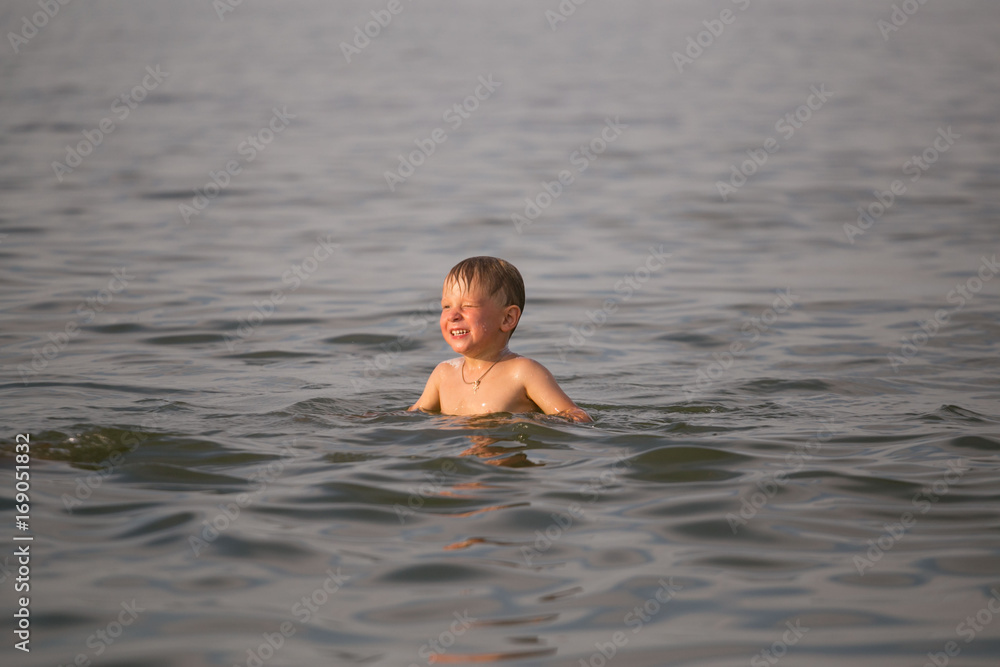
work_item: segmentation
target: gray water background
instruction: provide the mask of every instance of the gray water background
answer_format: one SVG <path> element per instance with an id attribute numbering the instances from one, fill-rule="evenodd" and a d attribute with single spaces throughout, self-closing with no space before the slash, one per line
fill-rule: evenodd
<path id="1" fill-rule="evenodd" d="M 342 49 L 388 2 L 243 2 L 222 15 L 211 1 L 113 2 L 70 2 L 23 42 L 9 37 L 41 10 L 36 2 L 7 2 L 0 11 L 0 240 L 4 542 L 2 664 L 175 665 L 266 665 L 587 664 L 644 665 L 816 665 L 923 665 L 955 641 L 952 665 L 1000 665 L 1000 621 L 988 606 L 1000 583 L 1000 423 L 998 365 L 1000 283 L 987 268 L 999 249 L 1000 5 L 982 0 L 928 0 L 894 32 L 890 1 L 586 2 L 552 28 L 558 2 L 409 2 L 349 63 Z M 407 413 L 434 364 L 452 355 L 438 332 L 435 308 L 443 276 L 457 260 L 480 253 L 506 257 L 525 275 L 529 302 L 511 347 L 542 362 L 596 419 L 592 427 L 521 415 L 466 420 Z M 31 652 L 13 650 L 14 437 L 31 433 Z M 385 175 L 436 131 L 447 139 L 392 191 Z M 778 149 L 724 202 L 717 185 L 766 146 Z M 231 160 L 240 171 L 187 222 L 182 211 Z M 115 125 L 68 174 L 53 167 L 105 120 Z M 861 235 L 844 230 L 889 191 L 896 180 L 905 189 Z M 615 120 L 623 130 L 582 170 L 578 152 Z M 248 135 L 264 140 L 277 111 L 281 131 L 250 159 Z M 549 205 L 529 224 L 515 225 L 528 197 Z M 551 203 L 539 196 L 562 172 L 573 178 Z M 904 165 L 925 153 L 936 160 L 914 181 Z M 445 111 L 463 103 L 473 109 L 457 128 Z M 706 47 L 678 71 L 690 37 Z M 121 627 L 122 604 L 143 610 Z M 476 101 L 481 76 L 495 90 Z"/>

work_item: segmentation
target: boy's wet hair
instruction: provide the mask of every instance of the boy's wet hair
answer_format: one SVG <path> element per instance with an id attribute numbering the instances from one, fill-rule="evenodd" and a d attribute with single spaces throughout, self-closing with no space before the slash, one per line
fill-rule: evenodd
<path id="1" fill-rule="evenodd" d="M 525 303 L 525 291 L 523 279 L 517 268 L 505 260 L 488 256 L 478 256 L 465 259 L 454 266 L 445 279 L 445 284 L 454 281 L 466 288 L 472 285 L 480 287 L 493 298 L 498 298 L 503 307 L 517 305 L 523 314 Z"/>

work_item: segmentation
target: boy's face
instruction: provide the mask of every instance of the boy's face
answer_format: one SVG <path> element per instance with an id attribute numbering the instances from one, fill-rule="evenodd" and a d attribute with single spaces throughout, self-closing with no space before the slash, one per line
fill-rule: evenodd
<path id="1" fill-rule="evenodd" d="M 510 335 L 517 323 L 520 315 L 520 310 L 517 305 L 501 306 L 498 301 L 474 284 L 465 286 L 455 281 L 447 281 L 444 285 L 442 295 L 440 324 L 442 335 L 455 352 L 470 357 L 482 356 L 487 357 L 505 348 Z"/>

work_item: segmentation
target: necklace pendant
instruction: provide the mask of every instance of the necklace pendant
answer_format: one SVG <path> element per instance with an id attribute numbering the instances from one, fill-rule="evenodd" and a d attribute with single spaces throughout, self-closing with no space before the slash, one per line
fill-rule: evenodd
<path id="1" fill-rule="evenodd" d="M 474 386 L 474 393 L 476 393 L 480 384 L 480 381 L 482 380 L 477 380 L 473 382 Z"/>

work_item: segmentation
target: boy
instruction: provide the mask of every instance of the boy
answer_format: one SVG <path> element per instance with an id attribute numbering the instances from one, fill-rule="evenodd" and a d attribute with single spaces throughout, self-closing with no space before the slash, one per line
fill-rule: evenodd
<path id="1" fill-rule="evenodd" d="M 442 293 L 440 325 L 443 337 L 460 357 L 440 363 L 431 374 L 419 399 L 408 409 L 456 415 L 473 415 L 500 412 L 541 412 L 565 417 L 578 422 L 590 422 L 592 418 L 564 393 L 548 370 L 537 362 L 511 352 L 506 346 L 519 321 L 525 302 L 523 278 L 515 267 L 502 259 L 490 257 L 471 257 L 452 268 L 445 280 Z"/>

